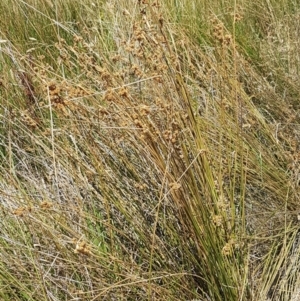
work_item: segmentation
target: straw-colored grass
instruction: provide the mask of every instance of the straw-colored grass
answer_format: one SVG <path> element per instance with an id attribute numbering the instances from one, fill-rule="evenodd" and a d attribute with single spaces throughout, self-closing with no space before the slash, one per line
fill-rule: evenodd
<path id="1" fill-rule="evenodd" d="M 241 300 L 298 300 L 300 294 L 299 261 L 300 246 L 299 241 L 299 143 L 300 139 L 299 112 L 299 11 L 295 0 L 270 1 L 155 1 L 3 0 L 0 4 L 0 161 L 0 221 L 0 300 L 204 300 L 208 301 Z"/>

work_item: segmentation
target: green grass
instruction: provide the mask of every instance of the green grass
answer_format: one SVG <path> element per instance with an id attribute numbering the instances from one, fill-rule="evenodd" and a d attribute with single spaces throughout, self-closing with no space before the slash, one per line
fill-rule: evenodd
<path id="1" fill-rule="evenodd" d="M 0 222 L 0 300 L 203 300 L 207 301 L 242 300 L 298 300 L 300 287 L 299 268 L 299 113 L 299 12 L 296 1 L 163 1 L 31 1 L 11 0 L 0 3 Z"/>

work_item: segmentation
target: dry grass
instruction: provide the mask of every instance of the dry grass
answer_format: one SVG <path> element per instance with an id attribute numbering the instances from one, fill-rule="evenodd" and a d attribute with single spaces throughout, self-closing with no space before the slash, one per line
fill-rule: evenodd
<path id="1" fill-rule="evenodd" d="M 299 293 L 299 121 L 298 44 L 299 14 L 293 1 L 257 1 L 253 4 L 219 1 L 159 1 L 33 1 L 10 0 L 0 3 L 0 69 L 1 159 L 0 300 L 263 300 L 297 300 Z"/>

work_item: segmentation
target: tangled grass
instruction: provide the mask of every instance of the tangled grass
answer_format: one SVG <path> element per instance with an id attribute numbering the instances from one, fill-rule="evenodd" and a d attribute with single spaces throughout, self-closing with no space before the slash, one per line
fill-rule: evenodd
<path id="1" fill-rule="evenodd" d="M 234 300 L 298 300 L 300 294 L 299 261 L 299 118 L 299 12 L 295 1 L 228 1 L 99 1 L 2 0 L 0 6 L 0 111 L 1 117 L 0 136 L 0 216 L 0 300 Z"/>

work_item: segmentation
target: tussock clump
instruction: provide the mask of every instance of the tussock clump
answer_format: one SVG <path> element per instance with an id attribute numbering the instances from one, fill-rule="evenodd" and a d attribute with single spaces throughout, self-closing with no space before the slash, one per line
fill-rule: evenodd
<path id="1" fill-rule="evenodd" d="M 297 55 L 292 46 L 296 39 L 297 15 L 292 11 L 283 17 L 275 4 L 270 3 L 264 20 L 258 9 L 259 4 L 249 4 L 239 7 L 226 3 L 182 1 L 180 5 L 172 1 L 110 1 L 103 4 L 94 1 L 57 1 L 54 15 L 51 3 L 22 2 L 14 0 L 10 6 L 4 1 L 0 6 L 7 10 L 0 20 L 20 20 L 10 34 L 0 21 L 0 56 L 3 67 L 0 83 L 0 112 L 2 119 L 0 130 L 1 184 L 0 188 L 1 300 L 44 300 L 48 299 L 105 300 L 268 300 L 295 299 L 298 287 L 299 169 L 299 152 L 297 100 L 299 89 L 295 80 L 297 72 Z M 22 13 L 26 7 L 29 25 L 21 27 L 25 20 Z M 283 38 L 291 47 L 277 49 Z M 250 30 L 254 25 L 259 29 L 258 36 Z M 291 26 L 279 26 L 287 21 Z"/>

